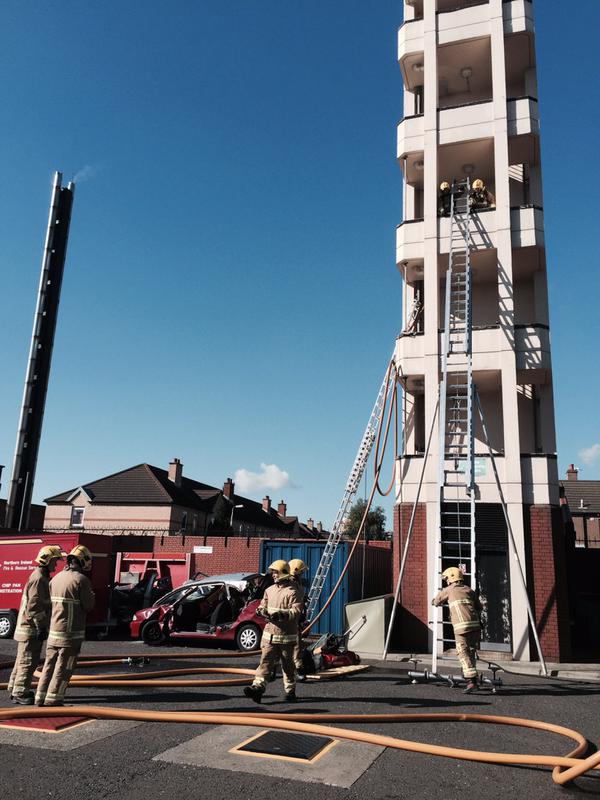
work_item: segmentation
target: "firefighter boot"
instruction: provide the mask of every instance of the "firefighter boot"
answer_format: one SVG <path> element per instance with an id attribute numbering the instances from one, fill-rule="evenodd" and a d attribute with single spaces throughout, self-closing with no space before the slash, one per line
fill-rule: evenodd
<path id="1" fill-rule="evenodd" d="M 471 678 L 467 680 L 467 684 L 464 690 L 463 691 L 464 694 L 470 694 L 476 691 L 478 687 L 476 682 L 475 679 Z"/>
<path id="2" fill-rule="evenodd" d="M 34 695 L 31 693 L 24 693 L 22 694 L 18 694 L 12 695 L 11 699 L 13 704 L 30 705 L 34 705 Z"/>
<path id="3" fill-rule="evenodd" d="M 255 703 L 260 704 L 262 696 L 264 693 L 264 689 L 257 686 L 251 685 L 244 688 L 244 695 L 254 701 Z"/>
<path id="4" fill-rule="evenodd" d="M 298 700 L 294 689 L 289 690 L 291 691 L 286 692 L 285 697 L 285 701 L 290 703 L 294 703 L 298 702 Z"/>

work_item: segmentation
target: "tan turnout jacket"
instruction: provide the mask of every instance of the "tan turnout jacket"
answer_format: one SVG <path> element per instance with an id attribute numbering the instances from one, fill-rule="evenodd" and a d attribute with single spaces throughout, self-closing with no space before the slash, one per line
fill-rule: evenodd
<path id="1" fill-rule="evenodd" d="M 14 640 L 23 642 L 36 638 L 39 630 L 48 627 L 50 614 L 50 593 L 49 589 L 50 573 L 46 567 L 37 566 L 31 574 L 24 588 L 14 636 Z"/>
<path id="2" fill-rule="evenodd" d="M 480 629 L 480 617 L 481 605 L 477 594 L 469 587 L 461 583 L 453 583 L 439 592 L 431 603 L 438 607 L 448 601 L 451 622 L 453 626 L 455 634 L 465 633 Z"/>
<path id="3" fill-rule="evenodd" d="M 277 612 L 283 612 L 286 618 L 276 622 L 267 622 L 263 632 L 263 642 L 274 644 L 296 643 L 298 638 L 298 629 L 299 619 L 303 609 L 302 598 L 296 583 L 290 579 L 279 581 L 267 588 L 259 605 L 259 609 L 265 610 L 270 614 Z"/>
<path id="4" fill-rule="evenodd" d="M 67 647 L 74 643 L 80 643 L 85 637 L 85 628 L 87 613 L 93 609 L 95 603 L 95 599 L 90 580 L 75 567 L 71 566 L 66 568 L 52 579 L 50 583 L 50 592 L 52 604 L 52 612 L 48 644 L 58 647 Z"/>

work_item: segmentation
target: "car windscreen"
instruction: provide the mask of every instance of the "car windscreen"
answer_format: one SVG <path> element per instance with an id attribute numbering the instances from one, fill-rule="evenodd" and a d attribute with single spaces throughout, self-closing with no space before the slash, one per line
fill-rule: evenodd
<path id="1" fill-rule="evenodd" d="M 184 585 L 166 594 L 153 603 L 153 607 L 157 607 L 163 605 L 171 605 L 179 601 L 188 593 L 193 593 L 195 599 L 207 594 L 214 589 L 215 584 L 202 584 L 198 585 Z"/>

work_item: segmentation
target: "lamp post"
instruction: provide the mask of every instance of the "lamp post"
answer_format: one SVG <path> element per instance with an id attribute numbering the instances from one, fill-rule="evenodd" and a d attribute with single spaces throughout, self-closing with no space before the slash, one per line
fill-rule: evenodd
<path id="1" fill-rule="evenodd" d="M 230 518 L 230 527 L 233 531 L 233 521 L 234 513 L 235 509 L 243 508 L 243 504 L 238 504 L 232 506 Z"/>

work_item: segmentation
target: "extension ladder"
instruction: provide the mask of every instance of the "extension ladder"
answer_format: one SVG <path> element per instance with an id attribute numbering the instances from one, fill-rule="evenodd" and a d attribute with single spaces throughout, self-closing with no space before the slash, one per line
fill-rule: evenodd
<path id="1" fill-rule="evenodd" d="M 449 259 L 446 275 L 445 310 L 439 407 L 438 533 L 434 566 L 434 586 L 439 590 L 442 585 L 441 573 L 449 567 L 457 566 L 462 569 L 468 582 L 475 589 L 475 504 L 474 461 L 474 390 L 472 374 L 472 281 L 471 264 L 472 238 L 469 196 L 471 182 L 453 182 L 451 199 Z M 455 641 L 449 620 L 444 621 L 440 609 L 434 607 L 433 644 L 433 659 L 432 670 L 436 673 L 438 651 L 443 651 L 444 645 Z"/>
<path id="2" fill-rule="evenodd" d="M 339 509 L 330 533 L 326 542 L 318 567 L 308 593 L 306 618 L 309 623 L 315 612 L 330 568 L 343 533 L 350 507 L 361 482 L 369 456 L 372 450 L 380 423 L 386 394 L 389 396 L 396 380 L 396 369 L 387 369 L 358 450 L 354 463 L 350 472 Z"/>

